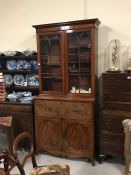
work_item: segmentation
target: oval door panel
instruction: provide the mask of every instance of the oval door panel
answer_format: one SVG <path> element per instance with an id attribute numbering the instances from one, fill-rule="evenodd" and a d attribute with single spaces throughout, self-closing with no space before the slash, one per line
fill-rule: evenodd
<path id="1" fill-rule="evenodd" d="M 72 148 L 76 150 L 86 150 L 89 144 L 89 133 L 88 128 L 80 124 L 74 123 L 72 124 L 70 124 L 67 129 L 66 131 L 66 135 L 65 136 L 67 145 Z"/>

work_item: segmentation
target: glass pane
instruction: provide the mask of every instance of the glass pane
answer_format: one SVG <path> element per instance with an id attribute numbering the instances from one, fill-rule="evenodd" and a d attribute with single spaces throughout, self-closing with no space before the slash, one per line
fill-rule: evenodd
<path id="1" fill-rule="evenodd" d="M 41 48 L 40 49 L 41 59 L 42 77 L 42 83 L 43 81 L 42 87 L 43 91 L 54 91 L 61 92 L 62 90 L 62 79 L 61 62 L 61 52 L 60 39 L 60 35 L 58 34 L 53 34 L 51 35 L 41 35 L 40 38 L 40 44 Z"/>
<path id="2" fill-rule="evenodd" d="M 91 92 L 91 49 L 90 32 L 74 32 L 72 33 L 68 33 L 68 72 L 68 78 L 69 92 L 74 93 L 86 93 L 90 94 Z"/>

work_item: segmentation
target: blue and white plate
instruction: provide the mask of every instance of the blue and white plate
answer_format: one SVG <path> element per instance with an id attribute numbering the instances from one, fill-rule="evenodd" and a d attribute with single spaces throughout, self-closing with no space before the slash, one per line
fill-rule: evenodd
<path id="1" fill-rule="evenodd" d="M 12 75 L 8 74 L 4 74 L 4 81 L 6 86 L 9 86 L 13 84 L 13 79 Z"/>
<path id="2" fill-rule="evenodd" d="M 30 63 L 32 67 L 32 69 L 37 70 L 38 69 L 38 65 L 36 60 L 32 60 L 31 62 L 30 60 Z"/>
<path id="3" fill-rule="evenodd" d="M 28 63 L 24 64 L 23 68 L 26 70 L 31 70 L 32 68 L 32 66 L 30 62 L 26 62 Z"/>
<path id="4" fill-rule="evenodd" d="M 31 103 L 33 99 L 33 97 L 22 97 L 18 100 L 22 102 L 20 103 Z"/>
<path id="5" fill-rule="evenodd" d="M 21 60 L 17 61 L 16 69 L 19 70 L 24 70 L 25 68 L 26 63 L 27 65 L 27 61 L 25 60 Z"/>
<path id="6" fill-rule="evenodd" d="M 26 78 L 27 84 L 30 86 L 39 86 L 38 75 L 27 75 Z"/>
<path id="7" fill-rule="evenodd" d="M 25 81 L 26 81 L 23 75 L 19 74 L 18 75 L 14 75 L 14 84 L 18 86 L 24 86 Z"/>
<path id="8" fill-rule="evenodd" d="M 10 70 L 15 70 L 16 68 L 17 63 L 16 60 L 7 60 L 7 69 Z"/>

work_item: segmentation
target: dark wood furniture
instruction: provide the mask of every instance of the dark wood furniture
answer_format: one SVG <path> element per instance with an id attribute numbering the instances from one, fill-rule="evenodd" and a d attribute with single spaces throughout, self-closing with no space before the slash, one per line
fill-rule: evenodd
<path id="1" fill-rule="evenodd" d="M 18 160 L 19 159 L 16 159 L 6 150 L 4 151 L 0 154 L 0 166 L 2 163 L 3 168 L 0 168 L 0 174 L 3 175 L 10 175 L 11 171 L 15 168 L 16 168 L 16 166 L 19 171 L 20 175 L 25 175 L 25 173 L 22 166 L 21 165 Z"/>
<path id="2" fill-rule="evenodd" d="M 12 122 L 14 134 L 14 138 L 15 137 L 19 134 L 24 131 L 28 131 L 29 132 L 33 135 L 34 133 L 34 129 L 33 124 L 34 126 L 33 119 L 33 104 L 22 104 L 18 102 L 1 102 L 0 105 L 0 117 L 11 115 L 13 118 Z"/>
<path id="3" fill-rule="evenodd" d="M 38 62 L 37 61 L 37 56 L 35 55 L 31 56 L 27 56 L 20 54 L 21 55 L 11 56 L 0 56 L 0 72 L 2 72 L 4 76 L 6 75 L 8 76 L 7 81 L 7 83 L 5 80 L 5 84 L 6 96 L 14 91 L 17 92 L 26 92 L 30 91 L 31 92 L 33 96 L 38 94 L 38 86 L 30 86 L 28 83 L 24 85 L 25 84 L 22 84 L 14 83 L 14 79 L 15 75 L 21 75 L 24 77 L 25 83 L 27 80 L 27 76 L 39 75 L 38 74 L 38 69 L 36 69 L 35 65 L 33 66 L 34 61 Z M 21 103 L 21 101 L 11 102 L 7 99 L 3 102 L 0 102 L 0 117 L 5 116 L 11 115 L 13 117 L 13 121 L 14 137 L 15 137 L 20 133 L 24 131 L 28 131 L 29 132 L 33 135 L 34 134 L 33 129 L 34 131 L 33 124 L 33 103 Z M 25 67 L 31 65 L 32 62 L 32 67 L 28 69 Z M 12 63 L 13 65 L 12 67 L 11 65 L 11 61 L 15 61 Z M 22 65 L 21 61 L 25 62 Z"/>
<path id="4" fill-rule="evenodd" d="M 129 118 L 130 120 L 131 116 L 131 73 L 125 73 L 121 72 L 123 73 L 103 73 L 102 77 L 103 81 L 103 107 L 102 114 L 100 120 L 100 155 L 110 155 L 114 157 L 124 157 L 124 133 L 122 124 L 122 120 Z"/>
<path id="5" fill-rule="evenodd" d="M 12 116 L 3 117 L 5 116 L 1 117 L 0 118 L 0 153 L 4 150 L 2 149 L 6 149 L 9 150 L 10 154 L 13 154 L 12 147 L 14 139 L 13 134 L 12 120 Z"/>
<path id="6" fill-rule="evenodd" d="M 94 164 L 94 105 L 96 98 L 95 93 L 96 87 L 95 80 L 97 73 L 97 36 L 98 26 L 100 23 L 98 19 L 92 19 L 88 20 L 84 20 L 60 23 L 49 24 L 32 26 L 36 29 L 38 54 L 39 76 L 40 85 L 39 90 L 39 96 L 35 100 L 35 129 L 36 147 L 36 151 L 44 150 L 54 154 L 72 158 L 81 157 L 85 157 L 91 159 L 93 166 Z"/>

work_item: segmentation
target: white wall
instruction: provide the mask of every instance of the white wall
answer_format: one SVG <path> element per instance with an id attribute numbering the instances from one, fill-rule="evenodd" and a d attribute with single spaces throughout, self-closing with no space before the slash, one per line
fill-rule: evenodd
<path id="1" fill-rule="evenodd" d="M 83 14 L 83 7 L 82 0 L 30 0 L 0 0 L 0 25 L 1 23 L 0 30 L 0 49 L 1 51 L 9 49 L 16 50 L 21 50 L 29 48 L 36 49 L 35 34 L 35 29 L 31 27 L 33 26 L 31 25 L 48 23 L 74 20 L 81 19 Z"/>
<path id="2" fill-rule="evenodd" d="M 131 0 L 109 0 L 111 1 L 103 0 L 86 0 L 86 6 L 87 7 L 83 8 L 83 4 L 84 0 L 24 0 L 0 0 L 0 51 L 11 50 L 19 50 L 21 51 L 27 49 L 27 48 L 36 49 L 35 30 L 31 25 L 39 24 L 76 20 L 85 19 L 85 9 L 86 11 L 86 19 L 93 18 L 100 18 L 101 24 L 99 30 L 98 50 L 99 68 L 99 76 L 104 70 L 104 60 L 107 59 L 107 50 L 108 44 L 110 40 L 115 38 L 121 41 L 122 60 L 126 60 L 127 48 L 131 43 L 131 19 L 130 21 L 131 13 Z"/>

